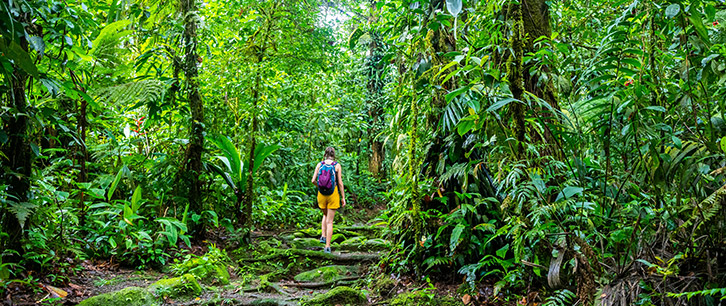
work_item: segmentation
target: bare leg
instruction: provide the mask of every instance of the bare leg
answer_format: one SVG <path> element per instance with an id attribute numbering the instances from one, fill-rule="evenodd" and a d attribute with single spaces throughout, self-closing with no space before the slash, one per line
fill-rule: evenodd
<path id="1" fill-rule="evenodd" d="M 330 247 L 333 229 L 333 221 L 335 214 L 336 210 L 334 209 L 327 209 L 327 212 L 325 220 L 326 229 L 325 234 L 326 232 L 326 248 Z"/>
<path id="2" fill-rule="evenodd" d="M 327 237 L 326 234 L 327 227 L 326 225 L 327 209 L 322 209 L 320 210 L 324 213 L 323 214 L 321 225 L 321 237 Z"/>

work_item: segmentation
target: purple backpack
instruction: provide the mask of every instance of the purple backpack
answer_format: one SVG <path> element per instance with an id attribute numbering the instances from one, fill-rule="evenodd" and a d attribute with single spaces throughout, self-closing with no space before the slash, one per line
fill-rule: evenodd
<path id="1" fill-rule="evenodd" d="M 336 179 L 335 174 L 336 172 L 335 167 L 337 164 L 337 162 L 333 162 L 332 164 L 327 164 L 323 161 L 321 164 L 318 175 L 318 189 L 321 194 L 326 195 L 331 195 L 335 190 Z"/>

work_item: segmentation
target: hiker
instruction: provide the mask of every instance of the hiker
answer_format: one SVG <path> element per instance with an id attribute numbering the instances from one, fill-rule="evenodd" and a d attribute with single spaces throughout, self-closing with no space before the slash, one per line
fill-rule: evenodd
<path id="1" fill-rule="evenodd" d="M 313 174 L 312 183 L 318 186 L 317 200 L 319 208 L 322 210 L 323 214 L 321 225 L 321 233 L 320 242 L 325 243 L 324 252 L 331 253 L 330 247 L 333 228 L 333 220 L 337 209 L 346 205 L 344 187 L 342 179 L 342 168 L 340 164 L 336 162 L 334 147 L 326 147 L 324 155 L 324 160 L 318 164 Z"/>

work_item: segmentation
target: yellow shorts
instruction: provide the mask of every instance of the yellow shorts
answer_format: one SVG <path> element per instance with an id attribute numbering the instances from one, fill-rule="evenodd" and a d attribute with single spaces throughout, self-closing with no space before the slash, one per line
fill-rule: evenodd
<path id="1" fill-rule="evenodd" d="M 319 192 L 318 191 L 317 198 L 319 208 L 324 209 L 338 209 L 340 206 L 340 197 L 339 195 L 337 186 L 336 185 L 334 192 L 330 195 L 323 195 Z"/>

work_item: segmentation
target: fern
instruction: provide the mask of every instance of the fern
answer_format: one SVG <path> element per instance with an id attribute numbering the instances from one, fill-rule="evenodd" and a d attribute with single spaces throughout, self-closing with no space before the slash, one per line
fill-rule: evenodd
<path id="1" fill-rule="evenodd" d="M 546 299 L 545 303 L 542 304 L 542 306 L 553 306 L 572 305 L 571 301 L 576 295 L 572 292 L 566 289 L 562 289 L 554 292 L 553 294 Z"/>
<path id="2" fill-rule="evenodd" d="M 98 101 L 99 100 L 114 105 L 128 105 L 139 102 L 149 102 L 161 99 L 166 92 L 168 85 L 164 82 L 152 79 L 148 80 L 136 81 L 100 89 L 94 93 Z"/>
<path id="3" fill-rule="evenodd" d="M 720 300 L 726 300 L 726 288 L 715 288 L 713 289 L 709 289 L 698 291 L 687 292 L 679 293 L 672 293 L 670 292 L 666 294 L 670 297 L 679 298 L 686 297 L 689 301 L 693 297 L 697 295 L 704 296 L 709 296 L 716 297 L 720 296 Z"/>
<path id="4" fill-rule="evenodd" d="M 99 34 L 93 42 L 93 47 L 90 54 L 106 66 L 111 67 L 115 66 L 119 63 L 120 59 L 118 52 L 121 49 L 117 47 L 121 44 L 123 38 L 131 34 L 132 30 L 122 30 L 132 22 L 129 20 L 122 20 L 109 24 L 103 28 Z"/>

